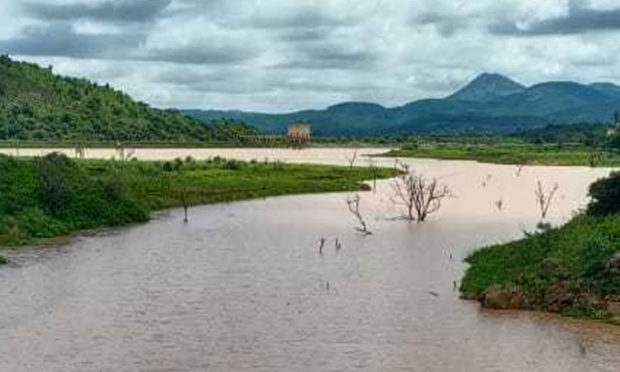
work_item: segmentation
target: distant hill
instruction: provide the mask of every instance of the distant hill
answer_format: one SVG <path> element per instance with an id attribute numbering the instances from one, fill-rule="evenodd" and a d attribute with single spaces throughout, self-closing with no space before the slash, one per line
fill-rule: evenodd
<path id="1" fill-rule="evenodd" d="M 126 94 L 106 86 L 100 86 L 87 80 L 60 76 L 53 73 L 51 68 L 42 68 L 35 64 L 16 62 L 5 56 L 0 56 L 0 140 L 75 141 L 183 141 L 224 140 L 239 133 L 256 132 L 253 128 L 236 122 L 222 121 L 205 125 L 193 118 L 186 117 L 176 110 L 163 110 L 152 108 L 144 103 L 134 101 Z"/>
<path id="2" fill-rule="evenodd" d="M 492 132 L 510 132 L 522 129 L 543 127 L 549 124 L 568 124 L 590 122 L 607 122 L 611 120 L 615 111 L 620 109 L 620 87 L 611 83 L 595 83 L 587 85 L 570 82 L 548 82 L 526 87 L 502 75 L 484 73 L 453 94 L 443 99 L 425 99 L 412 102 L 399 107 L 387 108 L 377 104 L 362 102 L 347 102 L 331 106 L 323 110 L 308 110 L 284 114 L 266 114 L 240 111 L 194 110 L 183 111 L 188 115 L 204 121 L 223 117 L 246 121 L 266 132 L 283 132 L 289 123 L 300 121 L 311 124 L 315 135 L 368 135 L 402 133 L 457 132 L 483 131 Z"/>
<path id="3" fill-rule="evenodd" d="M 520 93 L 526 90 L 526 87 L 508 78 L 498 74 L 483 73 L 474 79 L 474 80 L 464 87 L 448 97 L 451 100 L 488 102 L 503 97 Z"/>

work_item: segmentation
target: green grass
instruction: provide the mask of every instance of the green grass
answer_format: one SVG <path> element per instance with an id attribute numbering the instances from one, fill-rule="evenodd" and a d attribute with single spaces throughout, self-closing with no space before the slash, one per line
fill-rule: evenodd
<path id="1" fill-rule="evenodd" d="M 466 259 L 470 265 L 462 281 L 461 291 L 466 297 L 475 298 L 493 285 L 518 286 L 523 290 L 530 308 L 545 310 L 561 311 L 569 315 L 579 314 L 590 317 L 600 317 L 602 313 L 597 313 L 598 309 L 591 304 L 582 302 L 585 293 L 601 299 L 620 298 L 620 271 L 607 268 L 606 264 L 620 249 L 620 215 L 601 216 L 597 217 L 584 214 L 578 216 L 566 225 L 543 233 L 537 233 L 515 242 L 484 248 L 474 253 Z M 565 304 L 555 304 L 551 288 L 558 287 L 565 288 L 568 293 Z"/>
<path id="2" fill-rule="evenodd" d="M 450 160 L 471 160 L 488 163 L 509 164 L 576 166 L 620 166 L 620 153 L 612 150 L 601 151 L 595 150 L 579 145 L 568 145 L 560 147 L 555 144 L 540 145 L 517 142 L 500 142 L 495 144 L 427 143 L 410 146 L 405 146 L 400 149 L 390 151 L 381 156 L 398 157 L 430 158 Z"/>
<path id="3" fill-rule="evenodd" d="M 225 202 L 279 195 L 358 190 L 362 181 L 372 179 L 375 171 L 369 168 L 355 168 L 315 165 L 297 165 L 256 161 L 246 162 L 216 158 L 208 161 L 178 160 L 167 162 L 119 162 L 99 160 L 74 161 L 63 158 L 24 159 L 0 156 L 0 246 L 16 246 L 30 243 L 34 241 L 72 234 L 81 230 L 148 221 L 150 212 L 182 205 L 184 199 L 192 205 Z M 396 171 L 392 169 L 377 169 L 376 177 L 383 178 L 394 176 Z"/>

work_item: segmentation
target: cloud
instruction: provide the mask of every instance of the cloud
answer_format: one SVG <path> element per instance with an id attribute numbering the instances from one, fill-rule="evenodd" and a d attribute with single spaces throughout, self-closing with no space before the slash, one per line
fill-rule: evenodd
<path id="1" fill-rule="evenodd" d="M 88 3 L 52 4 L 41 2 L 29 2 L 24 5 L 26 12 L 33 17 L 43 20 L 57 20 L 64 21 L 80 19 L 85 19 L 112 22 L 143 22 L 152 21 L 166 9 L 171 4 L 172 0 L 107 0 L 103 2 Z"/>
<path id="2" fill-rule="evenodd" d="M 254 57 L 254 52 L 231 46 L 187 45 L 189 46 L 178 47 L 145 49 L 140 52 L 128 55 L 126 59 L 132 59 L 146 61 L 168 62 L 180 64 L 194 64 L 198 65 L 205 64 L 232 64 L 246 61 Z"/>
<path id="3" fill-rule="evenodd" d="M 173 43 L 162 45 L 148 43 L 149 36 L 145 34 L 109 34 L 77 33 L 70 24 L 61 23 L 48 26 L 30 26 L 23 29 L 19 36 L 6 40 L 0 40 L 0 53 L 34 56 L 67 57 L 85 59 L 128 60 L 150 62 L 165 62 L 181 64 L 228 64 L 242 62 L 254 57 L 256 53 L 250 48 L 244 48 L 240 46 L 202 40 L 195 40 L 179 45 Z"/>
<path id="4" fill-rule="evenodd" d="M 0 15 L 0 52 L 46 65 L 53 64 L 55 71 L 110 83 L 141 100 L 160 106 L 239 109 L 278 112 L 309 108 L 320 108 L 346 100 L 372 101 L 388 106 L 400 105 L 416 99 L 445 96 L 480 72 L 500 72 L 526 84 L 550 80 L 574 80 L 584 82 L 604 80 L 620 81 L 620 46 L 615 33 L 592 31 L 615 30 L 619 18 L 617 0 L 568 1 L 564 0 L 373 0 L 365 1 L 333 0 L 5 0 Z M 557 43 L 557 35 L 569 35 Z M 533 36 L 538 37 L 508 37 L 504 35 Z"/>
<path id="5" fill-rule="evenodd" d="M 337 46 L 321 45 L 311 47 L 302 49 L 294 52 L 292 56 L 285 59 L 285 61 L 274 66 L 275 68 L 292 69 L 317 69 L 321 70 L 326 69 L 359 70 L 370 68 L 377 62 L 376 56 L 368 50 L 348 48 L 348 50 Z"/>
<path id="6" fill-rule="evenodd" d="M 569 35 L 591 32 L 611 31 L 620 30 L 620 8 L 600 10 L 589 8 L 589 2 L 583 0 L 569 0 L 567 14 L 560 16 L 522 24 L 511 22 L 492 23 L 489 27 L 490 32 L 497 35 L 528 36 Z"/>
<path id="7" fill-rule="evenodd" d="M 0 40 L 0 49 L 1 53 L 37 56 L 58 56 L 80 58 L 109 58 L 137 47 L 145 40 L 146 36 L 137 34 L 114 35 L 110 34 L 76 34 L 69 24 L 56 24 L 49 26 L 31 26 L 24 28 L 19 36 L 6 40 Z"/>

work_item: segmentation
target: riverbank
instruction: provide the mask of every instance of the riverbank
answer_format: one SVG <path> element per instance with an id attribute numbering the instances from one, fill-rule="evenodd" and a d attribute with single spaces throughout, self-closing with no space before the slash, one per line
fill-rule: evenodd
<path id="1" fill-rule="evenodd" d="M 609 150 L 598 150 L 580 146 L 559 146 L 555 144 L 504 143 L 426 143 L 404 146 L 399 149 L 391 150 L 380 156 L 394 157 L 429 158 L 447 160 L 472 160 L 485 163 L 504 164 L 529 165 L 572 166 L 613 167 L 620 166 L 620 152 Z"/>
<path id="2" fill-rule="evenodd" d="M 561 313 L 568 316 L 592 318 L 620 325 L 620 219 L 618 199 L 620 174 L 616 173 L 607 179 L 596 182 L 589 190 L 593 200 L 587 211 L 577 216 L 564 226 L 530 234 L 522 240 L 488 247 L 471 254 L 466 260 L 470 265 L 462 281 L 460 289 L 465 298 L 479 300 L 484 307 L 504 309 L 528 309 Z"/>
<path id="3" fill-rule="evenodd" d="M 55 153 L 39 159 L 28 159 L 0 156 L 0 248 L 28 244 L 34 241 L 68 235 L 82 230 L 108 226 L 116 226 L 148 221 L 151 212 L 184 205 L 189 206 L 281 195 L 359 190 L 361 181 L 394 176 L 396 171 L 391 169 L 313 165 L 295 165 L 276 162 L 256 161 L 246 162 L 216 158 L 199 162 L 190 158 L 164 162 L 86 160 L 73 160 Z"/>

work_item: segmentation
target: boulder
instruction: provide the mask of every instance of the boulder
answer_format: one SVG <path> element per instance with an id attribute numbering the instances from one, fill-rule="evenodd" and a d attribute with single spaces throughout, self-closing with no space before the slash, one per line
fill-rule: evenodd
<path id="1" fill-rule="evenodd" d="M 613 315 L 616 316 L 620 316 L 620 302 L 609 302 L 607 305 L 607 311 Z"/>
<path id="2" fill-rule="evenodd" d="M 545 294 L 545 298 L 544 305 L 545 310 L 553 312 L 560 312 L 565 308 L 571 306 L 575 301 L 574 297 L 570 290 L 569 286 L 567 282 L 557 282 L 551 284 L 547 289 Z"/>
<path id="3" fill-rule="evenodd" d="M 516 286 L 511 286 L 507 287 L 500 285 L 493 285 L 485 290 L 480 296 L 479 299 L 483 307 L 494 309 L 525 309 L 525 297 L 520 287 Z"/>
<path id="4" fill-rule="evenodd" d="M 361 183 L 360 186 L 360 191 L 372 191 L 372 186 L 366 183 Z"/>

